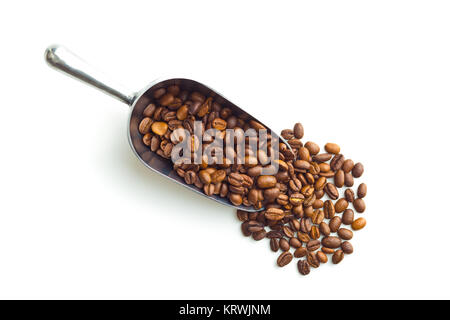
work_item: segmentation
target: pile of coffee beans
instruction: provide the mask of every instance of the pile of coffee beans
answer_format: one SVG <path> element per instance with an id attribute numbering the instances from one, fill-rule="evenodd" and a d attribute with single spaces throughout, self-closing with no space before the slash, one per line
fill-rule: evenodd
<path id="1" fill-rule="evenodd" d="M 280 152 L 272 147 L 271 136 L 269 132 L 263 144 L 264 148 L 258 148 L 256 152 L 249 147 L 249 140 L 255 139 L 254 143 L 259 144 L 259 130 L 266 129 L 263 125 L 252 119 L 246 114 L 234 114 L 231 108 L 222 105 L 215 101 L 213 96 L 208 97 L 199 92 L 182 90 L 178 85 L 171 85 L 167 87 L 160 88 L 153 92 L 153 101 L 143 110 L 142 119 L 139 125 L 139 131 L 142 136 L 143 143 L 160 156 L 166 159 L 170 159 L 175 146 L 185 140 L 187 135 L 175 130 L 181 128 L 187 131 L 192 139 L 192 146 L 191 163 L 174 163 L 174 169 L 184 180 L 186 184 L 193 185 L 202 190 L 207 196 L 216 195 L 228 199 L 234 205 L 252 206 L 257 209 L 262 208 L 264 202 L 274 202 L 282 192 L 277 186 L 276 168 L 270 163 L 276 152 L 282 172 L 279 178 L 287 177 L 288 164 L 282 160 L 294 159 L 294 153 L 284 144 L 279 145 Z M 231 150 L 224 150 L 222 157 L 208 161 L 204 153 L 212 141 L 202 141 L 202 159 L 195 161 L 195 152 L 199 146 L 194 127 L 196 121 L 201 121 L 201 134 L 203 139 L 206 130 L 213 128 L 219 131 L 225 143 L 227 139 L 226 129 L 234 130 L 235 147 Z M 236 160 L 237 146 L 245 139 L 245 157 L 241 165 Z M 253 137 L 244 136 L 248 128 L 254 129 L 257 135 Z M 261 175 L 263 167 L 274 175 Z"/>
<path id="2" fill-rule="evenodd" d="M 367 186 L 363 183 L 359 184 L 355 192 L 352 188 L 355 184 L 355 178 L 362 177 L 364 170 L 363 164 L 345 158 L 341 151 L 340 146 L 334 143 L 328 143 L 324 145 L 325 152 L 321 153 L 320 148 L 316 143 L 309 141 L 304 144 L 301 142 L 304 132 L 302 124 L 298 123 L 291 129 L 283 130 L 281 134 L 293 149 L 293 155 L 284 161 L 286 165 L 286 170 L 282 170 L 275 175 L 276 180 L 271 186 L 270 194 L 277 195 L 273 197 L 266 197 L 266 188 L 261 197 L 265 210 L 251 213 L 238 210 L 237 217 L 242 223 L 241 228 L 244 236 L 252 236 L 254 240 L 269 239 L 270 249 L 275 252 L 282 251 L 277 260 L 278 267 L 283 267 L 290 263 L 294 258 L 299 258 L 297 264 L 299 272 L 303 275 L 309 275 L 311 268 L 317 268 L 322 264 L 327 263 L 330 256 L 332 264 L 338 264 L 343 260 L 345 255 L 353 254 L 353 247 L 350 241 L 353 237 L 353 232 L 365 228 L 366 222 L 365 217 L 356 217 L 354 213 L 361 214 L 366 210 L 364 199 L 367 193 Z"/>

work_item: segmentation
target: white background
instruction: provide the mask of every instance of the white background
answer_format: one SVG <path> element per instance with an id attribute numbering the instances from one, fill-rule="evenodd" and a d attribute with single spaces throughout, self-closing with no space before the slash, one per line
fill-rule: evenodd
<path id="1" fill-rule="evenodd" d="M 3 4 L 0 14 L 0 86 L 2 91 L 0 123 L 1 154 L 0 163 L 0 298 L 192 298 L 305 299 L 320 298 L 450 298 L 449 243 L 450 212 L 447 206 L 449 170 L 450 3 L 441 1 L 128 1 L 16 1 Z M 277 255 L 269 250 L 268 241 L 257 242 L 243 237 L 234 211 L 194 194 L 145 169 L 133 155 L 126 139 L 127 106 L 48 68 L 43 59 L 44 49 L 51 44 L 60 42 L 136 91 L 161 75 L 187 76 L 212 86 L 277 131 L 301 121 L 305 128 L 305 139 L 320 143 L 339 142 L 345 155 L 366 165 L 362 180 L 368 184 L 367 213 L 368 227 L 354 235 L 355 253 L 336 266 L 323 266 L 306 277 L 299 275 L 294 262 L 282 269 L 275 266 Z"/>

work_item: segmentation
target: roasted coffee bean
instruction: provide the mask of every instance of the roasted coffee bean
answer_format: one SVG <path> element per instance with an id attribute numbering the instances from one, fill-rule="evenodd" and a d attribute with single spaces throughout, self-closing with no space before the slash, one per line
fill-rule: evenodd
<path id="1" fill-rule="evenodd" d="M 293 138 L 294 136 L 294 131 L 290 129 L 285 129 L 281 131 L 281 135 L 285 140 L 289 140 Z"/>
<path id="2" fill-rule="evenodd" d="M 364 212 L 366 208 L 364 200 L 360 198 L 354 199 L 353 206 L 358 213 L 362 213 Z"/>
<path id="3" fill-rule="evenodd" d="M 341 246 L 341 239 L 337 237 L 333 236 L 327 236 L 322 239 L 322 244 L 323 246 L 331 249 L 335 249 Z"/>
<path id="4" fill-rule="evenodd" d="M 353 177 L 357 178 L 361 177 L 364 171 L 364 168 L 362 164 L 358 162 L 359 163 L 356 163 L 352 170 L 352 173 Z"/>
<path id="5" fill-rule="evenodd" d="M 263 189 L 275 187 L 277 182 L 275 177 L 274 176 L 264 175 L 258 177 L 257 182 L 258 187 Z"/>
<path id="6" fill-rule="evenodd" d="M 165 134 L 167 132 L 168 128 L 168 126 L 166 122 L 155 122 L 151 125 L 151 129 L 153 132 L 154 133 L 161 136 Z"/>
<path id="7" fill-rule="evenodd" d="M 290 238 L 294 236 L 294 232 L 290 227 L 286 226 L 285 225 L 282 229 L 283 232 L 286 237 Z"/>
<path id="8" fill-rule="evenodd" d="M 342 169 L 345 173 L 348 173 L 352 171 L 350 170 L 352 170 L 354 166 L 354 162 L 350 159 L 346 159 L 343 164 Z"/>
<path id="9" fill-rule="evenodd" d="M 343 260 L 344 256 L 344 252 L 342 250 L 338 250 L 333 254 L 332 259 L 333 264 L 337 264 L 341 262 Z"/>
<path id="10" fill-rule="evenodd" d="M 300 170 L 309 170 L 311 166 L 311 165 L 308 161 L 302 160 L 295 160 L 293 164 L 295 168 L 299 169 Z"/>
<path id="11" fill-rule="evenodd" d="M 320 262 L 315 252 L 309 252 L 307 256 L 307 261 L 310 266 L 314 268 L 318 268 L 320 266 Z"/>
<path id="12" fill-rule="evenodd" d="M 251 233 L 248 229 L 249 225 L 249 222 L 245 222 L 241 224 L 241 230 L 243 234 L 243 235 L 247 237 L 251 235 L 252 231 Z"/>
<path id="13" fill-rule="evenodd" d="M 310 272 L 310 267 L 307 261 L 303 260 L 299 260 L 298 263 L 298 269 L 300 273 L 300 274 L 304 275 L 308 275 Z"/>
<path id="14" fill-rule="evenodd" d="M 304 134 L 304 129 L 301 123 L 296 123 L 294 126 L 293 133 L 296 139 L 302 139 Z"/>
<path id="15" fill-rule="evenodd" d="M 257 221 L 251 220 L 253 221 L 249 221 L 248 226 L 248 230 L 253 233 L 253 232 L 257 232 L 262 230 L 264 229 L 264 225 L 261 223 Z"/>
<path id="16" fill-rule="evenodd" d="M 314 186 L 314 188 L 316 191 L 323 190 L 324 186 L 325 188 L 326 182 L 326 178 L 324 177 L 320 177 L 315 181 Z"/>
<path id="17" fill-rule="evenodd" d="M 312 226 L 310 233 L 311 238 L 315 240 L 316 240 L 320 238 L 320 231 L 318 226 L 314 225 L 315 226 Z"/>
<path id="18" fill-rule="evenodd" d="M 300 230 L 304 233 L 309 233 L 311 230 L 312 225 L 311 220 L 312 219 L 308 218 L 305 217 L 301 219 L 300 224 Z"/>
<path id="19" fill-rule="evenodd" d="M 188 183 L 189 185 L 194 183 L 196 178 L 196 173 L 194 171 L 190 170 L 186 172 L 184 176 L 184 179 L 187 185 Z"/>
<path id="20" fill-rule="evenodd" d="M 350 187 L 352 187 L 354 184 L 354 179 L 351 173 L 345 173 L 344 176 L 344 182 L 345 186 Z"/>
<path id="21" fill-rule="evenodd" d="M 339 188 L 343 187 L 345 178 L 345 174 L 343 170 L 341 169 L 337 171 L 334 176 L 334 182 L 335 186 Z"/>
<path id="22" fill-rule="evenodd" d="M 309 151 L 311 155 L 317 155 L 319 153 L 320 149 L 320 148 L 316 143 L 309 141 L 307 142 L 306 142 L 305 146 Z"/>
<path id="23" fill-rule="evenodd" d="M 265 215 L 266 219 L 271 220 L 275 220 L 277 221 L 283 219 L 285 215 L 283 210 L 275 208 L 270 208 L 265 211 Z"/>
<path id="24" fill-rule="evenodd" d="M 323 264 L 328 262 L 328 258 L 326 254 L 322 251 L 318 251 L 316 254 L 317 257 L 320 262 L 321 263 Z"/>
<path id="25" fill-rule="evenodd" d="M 268 232 L 267 231 L 266 237 L 270 239 L 275 238 L 281 238 L 283 237 L 283 233 L 281 231 L 277 230 L 272 230 Z"/>
<path id="26" fill-rule="evenodd" d="M 307 243 L 306 247 L 308 250 L 309 251 L 315 251 L 319 249 L 320 247 L 321 242 L 319 240 L 315 239 L 316 240 L 312 240 Z"/>
<path id="27" fill-rule="evenodd" d="M 353 237 L 353 232 L 351 230 L 344 228 L 340 228 L 337 233 L 341 239 L 346 240 L 351 240 Z"/>
<path id="28" fill-rule="evenodd" d="M 358 188 L 357 190 L 357 194 L 358 198 L 364 198 L 366 196 L 367 192 L 367 185 L 365 183 L 361 183 Z"/>
<path id="29" fill-rule="evenodd" d="M 290 221 L 289 224 L 291 228 L 292 229 L 297 231 L 300 230 L 300 222 L 298 220 L 294 219 Z"/>
<path id="30" fill-rule="evenodd" d="M 299 232 L 297 233 L 297 237 L 301 242 L 306 243 L 307 243 L 311 240 L 308 234 L 307 233 Z"/>
<path id="31" fill-rule="evenodd" d="M 308 252 L 307 248 L 303 247 L 301 247 L 297 248 L 294 252 L 294 257 L 297 258 L 305 257 L 308 253 Z"/>
<path id="32" fill-rule="evenodd" d="M 354 219 L 354 213 L 352 209 L 346 209 L 343 214 L 342 217 L 342 223 L 346 225 L 351 225 L 353 223 Z"/>
<path id="33" fill-rule="evenodd" d="M 333 171 L 336 171 L 342 168 L 343 164 L 345 160 L 344 156 L 341 154 L 336 154 L 333 158 L 330 163 L 330 166 Z"/>
<path id="34" fill-rule="evenodd" d="M 331 183 L 327 183 L 325 186 L 324 190 L 325 192 L 331 199 L 336 200 L 338 199 L 339 195 L 338 191 L 335 186 L 335 185 Z"/>
<path id="35" fill-rule="evenodd" d="M 298 158 L 299 156 L 300 160 L 309 161 L 310 157 L 310 155 L 309 150 L 305 147 L 300 147 L 298 153 Z"/>
<path id="36" fill-rule="evenodd" d="M 312 223 L 319 225 L 324 219 L 325 217 L 324 212 L 321 210 L 316 210 L 313 215 L 312 218 Z"/>
<path id="37" fill-rule="evenodd" d="M 281 254 L 277 260 L 277 263 L 279 267 L 283 267 L 290 263 L 292 261 L 293 257 L 291 253 L 286 251 Z"/>
<path id="38" fill-rule="evenodd" d="M 331 232 L 337 232 L 337 231 L 340 227 L 342 222 L 340 217 L 336 216 L 330 220 L 329 225 Z"/>
<path id="39" fill-rule="evenodd" d="M 321 153 L 323 154 L 319 154 L 312 157 L 312 160 L 318 163 L 323 163 L 330 160 L 331 159 L 333 155 L 328 153 Z"/>
<path id="40" fill-rule="evenodd" d="M 346 199 L 342 198 L 337 201 L 336 200 L 335 206 L 335 210 L 337 213 L 341 213 L 348 207 L 348 203 Z"/>
<path id="41" fill-rule="evenodd" d="M 324 147 L 324 148 L 328 153 L 335 154 L 339 154 L 340 150 L 340 146 L 334 143 L 327 143 Z"/>
<path id="42" fill-rule="evenodd" d="M 324 212 L 325 218 L 330 219 L 332 219 L 335 215 L 335 207 L 332 201 L 330 200 L 328 200 L 324 202 L 323 210 Z"/>
<path id="43" fill-rule="evenodd" d="M 289 243 L 291 247 L 296 248 L 300 248 L 302 245 L 302 243 L 296 238 L 293 237 L 289 239 Z"/>
<path id="44" fill-rule="evenodd" d="M 153 122 L 152 118 L 146 117 L 142 119 L 139 125 L 139 132 L 144 135 L 148 133 L 149 133 L 150 130 Z"/>
<path id="45" fill-rule="evenodd" d="M 242 222 L 248 221 L 248 212 L 240 210 L 237 210 L 237 215 L 238 219 Z"/>
<path id="46" fill-rule="evenodd" d="M 288 251 L 290 248 L 289 242 L 284 238 L 282 238 L 281 240 L 280 238 L 279 244 L 282 251 Z"/>
<path id="47" fill-rule="evenodd" d="M 341 246 L 342 251 L 346 254 L 350 254 L 353 253 L 353 247 L 351 243 L 347 241 L 346 241 L 342 243 Z"/>
<path id="48" fill-rule="evenodd" d="M 361 217 L 361 218 L 356 219 L 352 224 L 351 226 L 353 230 L 359 230 L 365 227 L 366 223 L 366 221 L 365 219 Z"/>
<path id="49" fill-rule="evenodd" d="M 355 197 L 354 193 L 352 189 L 346 189 L 344 193 L 345 199 L 349 202 L 353 202 L 355 198 Z"/>
<path id="50" fill-rule="evenodd" d="M 320 231 L 323 236 L 328 236 L 332 233 L 331 232 L 329 225 L 325 222 L 321 222 L 323 223 L 320 223 L 319 228 Z"/>
<path id="51" fill-rule="evenodd" d="M 321 250 L 323 252 L 326 254 L 334 254 L 335 250 L 330 248 L 324 247 L 322 247 Z"/>
<path id="52" fill-rule="evenodd" d="M 270 247 L 272 251 L 277 252 L 279 249 L 279 240 L 276 238 L 271 238 L 270 241 Z"/>
<path id="53" fill-rule="evenodd" d="M 260 230 L 262 231 L 254 232 L 252 235 L 253 239 L 257 241 L 264 239 L 266 236 L 266 231 L 264 230 Z"/>
<path id="54" fill-rule="evenodd" d="M 312 205 L 314 209 L 319 209 L 323 207 L 323 203 L 324 203 L 323 201 L 319 199 L 316 199 L 313 203 Z M 317 197 L 314 193 L 314 197 L 315 197 L 318 198 Z"/>

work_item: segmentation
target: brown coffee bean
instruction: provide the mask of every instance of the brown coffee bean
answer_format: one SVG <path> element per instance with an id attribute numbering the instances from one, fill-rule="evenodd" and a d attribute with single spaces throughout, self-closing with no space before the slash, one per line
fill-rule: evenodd
<path id="1" fill-rule="evenodd" d="M 348 207 L 348 203 L 346 199 L 342 198 L 335 203 L 335 211 L 338 213 L 342 213 Z"/>
<path id="2" fill-rule="evenodd" d="M 300 220 L 300 230 L 304 233 L 309 233 L 311 230 L 312 225 L 311 220 L 310 218 L 305 217 Z"/>
<path id="3" fill-rule="evenodd" d="M 294 252 L 294 257 L 299 258 L 306 256 L 308 253 L 308 252 L 307 248 L 303 247 L 301 247 L 297 248 Z"/>
<path id="4" fill-rule="evenodd" d="M 322 222 L 319 226 L 319 229 L 322 235 L 324 236 L 328 236 L 332 233 L 331 232 L 329 225 L 325 222 Z"/>
<path id="5" fill-rule="evenodd" d="M 325 192 L 331 199 L 336 200 L 338 199 L 339 195 L 339 193 L 334 184 L 330 183 L 327 183 L 325 186 L 324 190 Z"/>
<path id="6" fill-rule="evenodd" d="M 161 136 L 165 134 L 167 132 L 168 128 L 168 126 L 166 122 L 155 122 L 151 125 L 151 129 L 153 132 L 154 133 Z"/>
<path id="7" fill-rule="evenodd" d="M 257 182 L 258 187 L 263 189 L 275 187 L 277 182 L 275 177 L 274 176 L 264 175 L 258 177 Z"/>
<path id="8" fill-rule="evenodd" d="M 265 230 L 261 230 L 261 231 L 256 232 L 252 234 L 253 239 L 257 241 L 261 240 L 266 237 L 266 232 Z"/>
<path id="9" fill-rule="evenodd" d="M 340 146 L 334 143 L 327 143 L 324 148 L 325 148 L 326 151 L 331 154 L 339 154 L 340 150 Z"/>
<path id="10" fill-rule="evenodd" d="M 163 95 L 159 100 L 160 105 L 165 106 L 167 106 L 174 101 L 174 95 L 170 93 L 167 93 Z"/>
<path id="11" fill-rule="evenodd" d="M 295 168 L 302 170 L 309 170 L 311 166 L 311 165 L 308 161 L 302 160 L 295 160 L 293 164 Z"/>
<path id="12" fill-rule="evenodd" d="M 281 138 L 282 136 L 285 140 L 289 140 L 293 138 L 294 138 L 294 131 L 291 129 L 285 129 L 281 131 Z"/>
<path id="13" fill-rule="evenodd" d="M 315 181 L 314 188 L 316 190 L 322 190 L 326 184 L 327 182 L 326 183 L 326 178 L 324 177 L 320 177 Z"/>
<path id="14" fill-rule="evenodd" d="M 283 238 L 279 240 L 279 245 L 282 251 L 288 251 L 290 248 L 289 242 L 284 238 Z"/>
<path id="15" fill-rule="evenodd" d="M 231 195 L 230 193 L 229 199 L 232 204 L 236 206 L 240 206 L 242 204 L 243 200 L 242 196 L 240 194 L 232 193 Z"/>
<path id="16" fill-rule="evenodd" d="M 351 226 L 354 231 L 359 230 L 365 227 L 366 223 L 366 221 L 363 217 L 356 219 L 352 224 Z"/>
<path id="17" fill-rule="evenodd" d="M 366 208 L 364 200 L 360 198 L 354 199 L 353 206 L 358 213 L 362 213 L 364 212 Z"/>
<path id="18" fill-rule="evenodd" d="M 311 240 L 308 234 L 302 232 L 298 232 L 297 234 L 297 238 L 302 242 L 304 243 L 308 243 Z"/>
<path id="19" fill-rule="evenodd" d="M 291 253 L 286 251 L 281 254 L 277 260 L 277 263 L 279 267 L 283 267 L 290 263 L 292 261 L 293 257 Z"/>
<path id="20" fill-rule="evenodd" d="M 343 260 L 344 256 L 344 252 L 342 250 L 338 250 L 333 254 L 332 259 L 333 264 L 337 264 L 341 262 Z"/>
<path id="21" fill-rule="evenodd" d="M 351 230 L 344 228 L 340 228 L 337 233 L 341 239 L 346 240 L 351 240 L 353 237 L 353 232 Z"/>
<path id="22" fill-rule="evenodd" d="M 309 161 L 310 157 L 310 155 L 309 150 L 305 147 L 300 147 L 298 153 L 298 158 L 299 156 L 300 160 Z"/>
<path id="23" fill-rule="evenodd" d="M 342 222 L 340 217 L 336 216 L 330 220 L 329 225 L 331 232 L 337 232 L 338 228 L 339 229 Z"/>
<path id="24" fill-rule="evenodd" d="M 320 243 L 321 243 L 320 241 L 316 239 L 317 240 L 312 240 L 307 243 L 306 247 L 308 250 L 309 251 L 315 251 L 319 249 L 320 247 Z"/>
<path id="25" fill-rule="evenodd" d="M 260 231 L 264 229 L 264 225 L 260 222 L 252 220 L 248 222 L 248 231 L 253 232 L 251 233 Z"/>
<path id="26" fill-rule="evenodd" d="M 319 154 L 312 157 L 312 160 L 318 163 L 323 163 L 330 160 L 331 159 L 333 155 L 328 153 L 321 153 L 323 154 Z M 329 169 L 327 170 L 322 170 L 324 171 L 328 171 Z"/>
<path id="27" fill-rule="evenodd" d="M 342 223 L 346 225 L 351 225 L 353 223 L 354 219 L 354 213 L 352 209 L 346 209 L 343 214 L 342 217 Z"/>
<path id="28" fill-rule="evenodd" d="M 322 210 L 316 210 L 313 215 L 312 218 L 312 223 L 319 225 L 324 219 L 325 218 L 324 213 Z"/>
<path id="29" fill-rule="evenodd" d="M 345 175 L 344 171 L 341 169 L 337 171 L 334 176 L 334 183 L 336 187 L 340 188 L 344 185 Z"/>
<path id="30" fill-rule="evenodd" d="M 274 208 L 270 208 L 265 211 L 265 215 L 266 219 L 271 220 L 277 221 L 283 219 L 285 215 L 284 211 L 280 209 Z"/>
<path id="31" fill-rule="evenodd" d="M 328 258 L 324 252 L 320 251 L 319 250 L 316 254 L 317 257 L 321 264 L 322 263 L 326 263 L 328 262 Z"/>
<path id="32" fill-rule="evenodd" d="M 319 153 L 320 149 L 320 148 L 316 143 L 309 141 L 307 142 L 306 142 L 305 146 L 309 151 L 311 155 L 315 155 Z"/>
<path id="33" fill-rule="evenodd" d="M 149 133 L 151 126 L 153 122 L 152 118 L 146 117 L 142 119 L 139 125 L 139 132 L 144 135 L 148 133 Z"/>
<path id="34" fill-rule="evenodd" d="M 310 267 L 307 261 L 303 260 L 299 260 L 298 263 L 298 269 L 300 273 L 300 274 L 304 275 L 308 275 L 310 272 Z"/>
<path id="35" fill-rule="evenodd" d="M 300 248 L 302 245 L 302 243 L 296 238 L 293 237 L 289 239 L 289 243 L 291 247 L 296 248 Z"/>
<path id="36" fill-rule="evenodd" d="M 291 196 L 289 198 L 289 202 L 294 206 L 298 206 L 302 204 L 305 200 L 305 196 L 303 194 L 299 193 L 293 193 L 295 194 L 291 194 Z"/>
<path id="37" fill-rule="evenodd" d="M 367 185 L 365 183 L 361 183 L 358 188 L 357 191 L 358 198 L 364 198 L 366 196 L 367 192 Z"/>
<path id="38" fill-rule="evenodd" d="M 206 184 L 210 184 L 211 182 L 211 176 L 207 170 L 201 170 L 199 173 L 199 177 L 202 182 L 202 183 Z"/>
<path id="39" fill-rule="evenodd" d="M 352 187 L 354 184 L 354 179 L 351 173 L 345 173 L 344 176 L 344 182 L 345 186 L 350 187 Z"/>
<path id="40" fill-rule="evenodd" d="M 325 218 L 330 219 L 332 219 L 335 215 L 335 207 L 332 201 L 330 200 L 328 200 L 324 202 L 323 212 L 324 211 Z"/>
<path id="41" fill-rule="evenodd" d="M 307 261 L 310 266 L 314 268 L 318 268 L 320 266 L 320 262 L 315 252 L 309 252 L 307 256 Z"/>
<path id="42" fill-rule="evenodd" d="M 333 249 L 340 247 L 341 243 L 341 239 L 337 237 L 333 236 L 327 236 L 322 239 L 322 245 L 325 247 Z"/>
<path id="43" fill-rule="evenodd" d="M 272 230 L 268 232 L 267 231 L 266 237 L 270 239 L 275 238 L 283 238 L 283 233 L 281 231 L 277 230 Z"/>
<path id="44" fill-rule="evenodd" d="M 297 231 L 300 230 L 300 222 L 298 220 L 294 219 L 290 221 L 289 224 L 291 228 L 292 229 Z"/>
<path id="45" fill-rule="evenodd" d="M 248 221 L 248 212 L 241 210 L 237 210 L 237 215 L 238 219 L 242 222 Z"/>
<path id="46" fill-rule="evenodd" d="M 294 236 L 294 232 L 291 228 L 287 226 L 283 226 L 282 230 L 284 234 L 286 237 L 290 238 Z"/>
<path id="47" fill-rule="evenodd" d="M 321 250 L 323 252 L 326 254 L 334 254 L 335 250 L 330 248 L 324 247 L 322 247 Z"/>
<path id="48" fill-rule="evenodd" d="M 270 247 L 272 251 L 277 252 L 279 249 L 279 240 L 276 238 L 271 238 L 270 241 Z"/>
<path id="49" fill-rule="evenodd" d="M 316 199 L 313 203 L 312 205 L 314 209 L 318 209 L 323 208 L 323 204 L 324 202 L 322 200 L 318 199 Z M 318 197 L 314 194 L 314 195 L 316 198 Z"/>
<path id="50" fill-rule="evenodd" d="M 361 177 L 364 171 L 364 168 L 362 164 L 358 162 L 359 163 L 356 163 L 352 170 L 352 173 L 353 177 L 357 178 Z"/>
<path id="51" fill-rule="evenodd" d="M 344 156 L 342 154 L 338 154 L 334 156 L 330 163 L 330 166 L 333 171 L 336 171 L 342 168 L 343 164 L 345 160 Z"/>
<path id="52" fill-rule="evenodd" d="M 354 191 L 351 189 L 346 189 L 344 193 L 345 199 L 349 202 L 353 202 L 355 198 Z"/>
<path id="53" fill-rule="evenodd" d="M 304 129 L 301 123 L 295 123 L 293 131 L 295 138 L 300 139 L 302 139 L 304 134 Z"/>
<path id="54" fill-rule="evenodd" d="M 341 244 L 341 248 L 345 254 L 349 254 L 353 253 L 353 247 L 351 243 L 347 241 L 346 241 Z"/>
<path id="55" fill-rule="evenodd" d="M 160 98 L 166 93 L 166 89 L 164 88 L 158 88 L 160 89 L 156 89 L 153 93 L 153 97 L 156 99 L 159 99 Z"/>
<path id="56" fill-rule="evenodd" d="M 352 172 L 350 171 L 352 170 L 354 166 L 354 162 L 350 159 L 346 159 L 343 164 L 342 166 L 342 170 L 346 173 Z"/>
<path id="57" fill-rule="evenodd" d="M 319 239 L 320 237 L 320 231 L 318 226 L 312 226 L 310 233 L 311 238 L 315 240 Z"/>

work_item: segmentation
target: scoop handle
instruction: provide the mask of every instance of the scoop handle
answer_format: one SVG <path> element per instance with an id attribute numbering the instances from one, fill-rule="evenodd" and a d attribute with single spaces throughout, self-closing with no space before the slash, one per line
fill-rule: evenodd
<path id="1" fill-rule="evenodd" d="M 45 60 L 50 66 L 66 74 L 71 76 L 96 88 L 131 106 L 133 104 L 136 94 L 124 88 L 110 79 L 101 72 L 97 70 L 63 46 L 57 45 L 52 45 L 47 48 L 45 52 Z"/>

